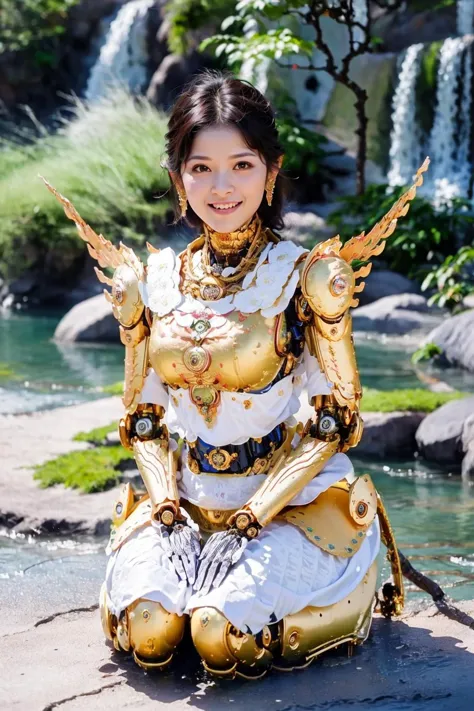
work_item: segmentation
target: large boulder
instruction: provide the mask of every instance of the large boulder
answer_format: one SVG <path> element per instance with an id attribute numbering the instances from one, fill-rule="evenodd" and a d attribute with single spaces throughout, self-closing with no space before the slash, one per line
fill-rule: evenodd
<path id="1" fill-rule="evenodd" d="M 112 313 L 111 305 L 105 300 L 103 293 L 76 304 L 61 320 L 54 333 L 54 339 L 61 343 L 84 342 L 120 343 L 118 324 Z"/>
<path id="2" fill-rule="evenodd" d="M 427 460 L 447 464 L 460 464 L 465 453 L 464 447 L 468 446 L 471 441 L 470 435 L 474 433 L 474 427 L 470 426 L 463 443 L 463 432 L 467 422 L 474 414 L 474 398 L 473 396 L 449 402 L 428 415 L 421 423 L 416 433 L 416 440 L 419 453 Z"/>
<path id="3" fill-rule="evenodd" d="M 425 298 L 420 295 L 408 293 L 384 297 L 366 306 L 358 307 L 353 313 L 353 328 L 358 331 L 373 332 L 397 335 L 401 335 L 415 331 L 422 330 L 426 331 L 439 324 L 440 316 L 435 311 L 430 309 Z"/>
<path id="4" fill-rule="evenodd" d="M 370 273 L 366 280 L 365 288 L 360 295 L 360 302 L 361 306 L 367 305 L 387 296 L 406 294 L 419 294 L 419 288 L 416 283 L 404 276 L 396 272 L 388 270 L 378 270 Z"/>
<path id="5" fill-rule="evenodd" d="M 318 214 L 317 208 L 314 204 L 294 205 L 289 204 L 287 211 L 284 216 L 285 226 L 281 233 L 284 238 L 304 246 L 325 240 L 334 235 L 334 229 L 328 226 L 324 218 Z"/>
<path id="6" fill-rule="evenodd" d="M 464 455 L 462 463 L 462 474 L 463 478 L 470 479 L 474 477 L 474 414 L 471 414 L 465 422 L 463 427 L 461 439 L 462 444 L 462 448 Z"/>
<path id="7" fill-rule="evenodd" d="M 467 369 L 474 372 L 474 308 L 454 316 L 447 318 L 433 330 L 429 334 L 426 339 L 427 344 L 431 342 L 439 346 L 447 363 Z"/>
<path id="8" fill-rule="evenodd" d="M 362 412 L 364 423 L 364 430 L 362 439 L 355 451 L 356 456 L 381 457 L 394 457 L 400 455 L 413 455 L 416 448 L 415 435 L 420 424 L 426 415 L 421 412 L 392 412 L 388 413 L 378 412 L 372 412 L 366 413 Z"/>

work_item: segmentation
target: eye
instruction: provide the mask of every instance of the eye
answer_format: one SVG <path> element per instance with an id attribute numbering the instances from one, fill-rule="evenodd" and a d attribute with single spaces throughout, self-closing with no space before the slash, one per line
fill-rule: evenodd
<path id="1" fill-rule="evenodd" d="M 243 170 L 254 167 L 247 161 L 239 161 L 241 162 L 237 163 L 234 169 L 237 170 Z"/>
<path id="2" fill-rule="evenodd" d="M 209 167 L 203 164 L 197 164 L 192 168 L 192 172 L 200 173 L 210 171 Z"/>

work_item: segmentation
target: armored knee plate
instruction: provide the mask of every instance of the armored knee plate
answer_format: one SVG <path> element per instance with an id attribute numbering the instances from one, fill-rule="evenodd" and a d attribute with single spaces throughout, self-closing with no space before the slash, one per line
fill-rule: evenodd
<path id="1" fill-rule="evenodd" d="M 113 642 L 115 648 L 119 651 L 131 651 L 135 661 L 139 666 L 147 670 L 152 669 L 163 669 L 169 665 L 175 651 L 183 636 L 187 617 L 167 612 L 159 603 L 150 600 L 142 599 L 137 600 L 128 607 L 118 620 L 107 610 L 105 589 L 104 585 L 101 591 L 100 607 L 102 624 L 105 636 Z"/>
<path id="2" fill-rule="evenodd" d="M 195 609 L 191 617 L 191 631 L 194 644 L 207 670 L 217 676 L 256 678 L 263 676 L 272 666 L 281 670 L 290 670 L 294 668 L 307 666 L 312 660 L 326 651 L 343 644 L 355 645 L 364 642 L 370 631 L 377 573 L 377 567 L 375 562 L 353 592 L 338 603 L 324 607 L 307 607 L 299 612 L 286 617 L 278 623 L 263 628 L 262 632 L 255 636 L 238 631 L 217 609 L 205 607 Z"/>
<path id="3" fill-rule="evenodd" d="M 273 655 L 269 648 L 258 642 L 253 635 L 240 632 L 215 608 L 204 607 L 195 609 L 191 617 L 191 633 L 194 644 L 203 661 L 204 667 L 214 675 L 231 677 L 240 676 L 247 678 L 261 678 L 271 666 Z"/>
<path id="4" fill-rule="evenodd" d="M 286 670 L 308 665 L 314 658 L 331 649 L 346 643 L 352 647 L 365 641 L 370 631 L 374 601 L 377 573 L 377 566 L 375 562 L 359 584 L 347 597 L 335 604 L 324 607 L 307 607 L 299 612 L 285 617 L 280 624 L 280 656 L 274 663 L 275 668 Z"/>

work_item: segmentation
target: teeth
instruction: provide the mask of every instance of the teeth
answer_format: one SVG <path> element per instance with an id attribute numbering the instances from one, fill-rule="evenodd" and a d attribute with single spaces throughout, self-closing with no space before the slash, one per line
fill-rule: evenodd
<path id="1" fill-rule="evenodd" d="M 238 205 L 238 202 L 234 202 L 236 203 L 228 203 L 224 205 L 215 204 L 211 205 L 216 209 L 223 210 L 230 209 Z"/>

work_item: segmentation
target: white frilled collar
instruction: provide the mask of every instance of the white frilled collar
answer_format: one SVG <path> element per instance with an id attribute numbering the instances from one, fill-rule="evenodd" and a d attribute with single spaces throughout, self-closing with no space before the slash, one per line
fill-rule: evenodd
<path id="1" fill-rule="evenodd" d="M 288 241 L 268 244 L 262 252 L 254 269 L 244 277 L 241 291 L 216 301 L 207 301 L 183 295 L 180 291 L 180 278 L 181 260 L 170 247 L 150 255 L 148 259 L 146 284 L 142 285 L 141 295 L 144 302 L 157 316 L 162 317 L 174 310 L 185 310 L 194 309 L 199 305 L 217 314 L 227 314 L 235 310 L 245 314 L 260 311 L 264 317 L 273 317 L 286 309 L 296 289 L 300 277 L 295 265 L 300 256 L 309 251 Z M 194 272 L 199 276 L 200 263 L 197 258 L 193 265 Z M 224 276 L 231 274 L 233 268 L 227 268 Z"/>

